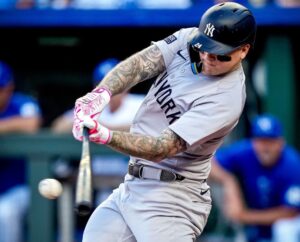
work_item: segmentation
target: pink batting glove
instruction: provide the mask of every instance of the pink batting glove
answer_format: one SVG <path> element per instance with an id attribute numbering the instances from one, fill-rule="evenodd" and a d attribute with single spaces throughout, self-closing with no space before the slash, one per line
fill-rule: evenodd
<path id="1" fill-rule="evenodd" d="M 83 136 L 82 133 L 83 120 L 86 116 L 91 118 L 98 119 L 99 119 L 100 114 L 104 108 L 109 102 L 110 101 L 111 93 L 106 89 L 102 87 L 98 87 L 93 90 L 93 91 L 88 93 L 84 96 L 76 100 L 75 105 L 74 112 L 73 117 L 74 115 L 74 119 L 72 131 L 74 138 L 80 141 L 82 141 Z"/>
<path id="2" fill-rule="evenodd" d="M 82 141 L 83 139 L 83 127 L 82 129 L 83 125 L 83 121 L 77 118 L 77 119 L 75 118 L 73 123 L 72 134 L 73 132 L 73 137 L 77 140 Z"/>
<path id="3" fill-rule="evenodd" d="M 81 137 L 82 135 L 82 127 L 84 126 L 88 128 L 89 128 L 89 140 L 95 143 L 100 144 L 107 144 L 111 139 L 111 131 L 107 128 L 102 125 L 95 120 L 90 118 L 91 117 L 85 117 L 82 123 L 81 130 Z"/>
<path id="4" fill-rule="evenodd" d="M 84 96 L 76 100 L 75 104 L 74 115 L 74 121 L 76 121 L 76 119 L 83 120 L 83 117 L 88 116 L 92 118 L 92 119 L 96 118 L 97 119 L 99 118 L 100 114 L 104 108 L 109 102 L 111 97 L 111 95 L 110 91 L 105 88 L 101 87 L 96 87 L 93 91 L 88 93 Z"/>

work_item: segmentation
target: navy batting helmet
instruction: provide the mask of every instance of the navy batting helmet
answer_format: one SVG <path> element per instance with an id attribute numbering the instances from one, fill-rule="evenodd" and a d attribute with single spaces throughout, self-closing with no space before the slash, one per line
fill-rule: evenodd
<path id="1" fill-rule="evenodd" d="M 190 47 L 195 51 L 203 51 L 218 55 L 225 55 L 245 44 L 249 44 L 253 47 L 255 41 L 256 29 L 256 23 L 253 15 L 247 8 L 240 4 L 233 2 L 224 2 L 210 7 L 202 16 L 199 27 L 189 43 Z"/>
<path id="2" fill-rule="evenodd" d="M 11 69 L 7 64 L 2 61 L 0 61 L 0 88 L 2 88 L 6 86 L 11 82 L 13 81 L 13 74 Z"/>
<path id="3" fill-rule="evenodd" d="M 251 125 L 252 137 L 263 138 L 277 138 L 282 136 L 283 134 L 283 130 L 281 122 L 274 116 L 269 114 L 266 114 L 258 116 L 252 121 Z"/>
<path id="4" fill-rule="evenodd" d="M 93 81 L 94 85 L 97 85 L 111 69 L 115 67 L 119 62 L 120 61 L 114 58 L 109 58 L 99 63 L 95 68 L 93 74 Z"/>

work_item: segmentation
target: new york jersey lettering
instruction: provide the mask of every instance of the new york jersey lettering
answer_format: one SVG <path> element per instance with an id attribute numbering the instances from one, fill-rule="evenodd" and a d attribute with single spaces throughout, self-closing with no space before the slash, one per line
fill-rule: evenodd
<path id="1" fill-rule="evenodd" d="M 164 112 L 168 120 L 169 124 L 171 124 L 175 121 L 180 118 L 181 114 L 172 97 L 172 89 L 167 78 L 168 76 L 166 72 L 162 77 L 155 82 L 154 85 L 157 90 L 154 95 L 156 97 L 156 101 Z"/>

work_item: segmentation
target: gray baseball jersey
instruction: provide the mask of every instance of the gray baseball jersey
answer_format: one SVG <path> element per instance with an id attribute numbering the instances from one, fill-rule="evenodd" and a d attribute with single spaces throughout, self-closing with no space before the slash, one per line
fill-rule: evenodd
<path id="1" fill-rule="evenodd" d="M 225 135 L 229 133 L 236 125 L 243 109 L 246 97 L 245 86 L 245 77 L 242 65 L 233 72 L 219 76 L 206 76 L 202 74 L 194 75 L 191 69 L 191 64 L 187 47 L 188 38 L 190 34 L 196 28 L 186 28 L 179 31 L 161 41 L 153 42 L 162 52 L 166 67 L 166 71 L 157 77 L 135 117 L 131 130 L 132 133 L 143 134 L 155 136 L 159 136 L 164 129 L 169 128 L 185 140 L 188 146 L 186 151 L 157 163 L 135 157 L 131 157 L 131 162 L 136 162 L 171 170 L 192 180 L 199 180 L 206 179 L 210 171 L 210 160 L 216 150 L 221 144 Z"/>
<path id="2" fill-rule="evenodd" d="M 201 74 L 197 75 L 192 74 L 190 58 L 187 49 L 187 39 L 193 28 L 188 28 L 179 31 L 163 40 L 152 43 L 159 47 L 163 55 L 167 70 L 157 78 L 147 95 L 135 117 L 131 129 L 131 133 L 159 136 L 164 129 L 169 128 L 185 140 L 188 146 L 186 151 L 157 163 L 131 156 L 131 162 L 136 162 L 171 170 L 188 178 L 181 181 L 166 182 L 153 179 L 139 179 L 127 174 L 125 180 L 113 194 L 95 210 L 88 222 L 83 235 L 83 242 L 117 241 L 130 242 L 166 242 L 170 241 L 191 242 L 202 232 L 208 218 L 211 208 L 211 199 L 209 187 L 205 181 L 210 171 L 210 159 L 226 134 L 230 132 L 237 123 L 245 102 L 245 79 L 242 67 L 226 75 L 215 77 L 209 77 Z"/>

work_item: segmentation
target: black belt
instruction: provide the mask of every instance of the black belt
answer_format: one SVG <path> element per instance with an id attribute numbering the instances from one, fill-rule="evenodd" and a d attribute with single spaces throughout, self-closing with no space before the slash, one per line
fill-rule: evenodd
<path id="1" fill-rule="evenodd" d="M 151 179 L 169 182 L 174 181 L 181 181 L 185 179 L 186 178 L 182 176 L 171 171 L 161 169 L 154 167 L 147 166 L 142 164 L 129 164 L 128 169 L 128 173 L 133 176 L 137 178 L 146 179 Z"/>

